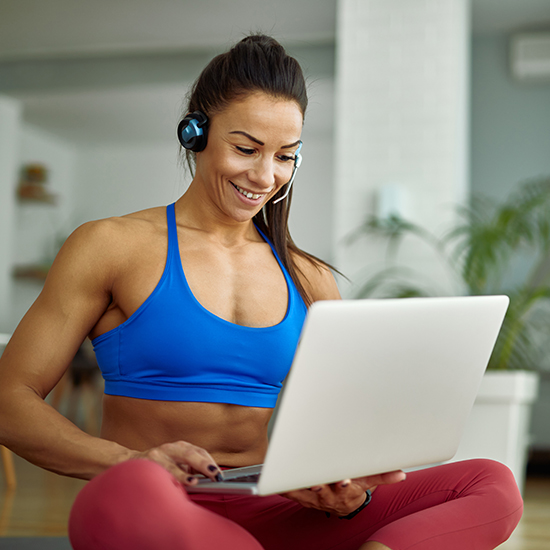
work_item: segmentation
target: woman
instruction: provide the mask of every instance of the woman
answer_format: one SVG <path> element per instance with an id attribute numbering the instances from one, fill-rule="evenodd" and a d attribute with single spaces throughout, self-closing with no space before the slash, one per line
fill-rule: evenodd
<path id="1" fill-rule="evenodd" d="M 91 480 L 77 498 L 70 518 L 70 538 L 75 549 L 210 549 L 215 548 L 264 549 L 490 549 L 507 539 L 521 517 L 522 501 L 508 468 L 490 461 L 468 461 L 408 474 L 394 472 L 266 497 L 187 496 L 185 487 L 196 483 L 195 472 L 219 480 L 226 468 L 262 463 L 267 448 L 267 427 L 282 381 L 288 371 L 308 305 L 317 300 L 340 298 L 329 266 L 296 248 L 287 231 L 291 186 L 299 161 L 301 131 L 307 104 L 305 85 L 300 67 L 275 40 L 264 36 L 249 36 L 208 64 L 192 89 L 187 114 L 177 132 L 195 170 L 189 190 L 173 205 L 82 225 L 66 242 L 50 271 L 44 290 L 18 327 L 0 363 L 0 441 L 31 462 L 60 474 Z M 43 401 L 60 379 L 85 337 L 91 337 L 106 383 L 101 438 L 84 434 Z"/>

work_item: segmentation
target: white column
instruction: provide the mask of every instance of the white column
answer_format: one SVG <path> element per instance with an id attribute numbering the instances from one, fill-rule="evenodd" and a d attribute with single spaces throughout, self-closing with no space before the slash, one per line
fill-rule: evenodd
<path id="1" fill-rule="evenodd" d="M 372 273 L 382 266 L 383 250 L 381 243 L 366 238 L 353 246 L 344 246 L 341 240 L 370 214 L 375 213 L 381 192 L 385 192 L 408 218 L 436 232 L 441 232 L 455 216 L 455 205 L 468 199 L 469 42 L 469 0 L 339 0 L 337 16 L 336 127 L 335 214 L 335 264 L 356 282 L 365 277 L 365 271 Z M 402 256 L 407 263 L 427 275 L 439 279 L 444 276 L 441 267 L 427 249 L 406 241 Z"/>
<path id="2" fill-rule="evenodd" d="M 11 98 L 0 96 L 0 332 L 10 332 L 14 329 L 9 323 L 11 309 L 10 292 L 12 281 L 11 275 L 12 267 L 12 250 L 15 209 L 15 194 L 18 172 L 19 140 L 22 110 L 19 102 Z"/>

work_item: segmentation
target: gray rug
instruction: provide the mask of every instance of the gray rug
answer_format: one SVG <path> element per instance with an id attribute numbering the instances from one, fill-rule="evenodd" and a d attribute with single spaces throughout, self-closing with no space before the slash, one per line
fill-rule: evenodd
<path id="1" fill-rule="evenodd" d="M 71 550 L 71 546 L 67 537 L 2 537 L 0 540 L 0 550 Z"/>

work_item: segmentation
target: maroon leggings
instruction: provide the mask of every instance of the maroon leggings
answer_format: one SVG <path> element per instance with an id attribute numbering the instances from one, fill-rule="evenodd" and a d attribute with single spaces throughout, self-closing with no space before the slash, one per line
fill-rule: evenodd
<path id="1" fill-rule="evenodd" d="M 334 516 L 327 518 L 324 512 L 306 508 L 279 495 L 264 497 L 208 495 L 188 495 L 172 475 L 157 464 L 146 460 L 132 460 L 113 467 L 91 481 L 82 490 L 74 503 L 69 522 L 69 537 L 75 550 L 268 550 L 356 550 L 367 541 L 379 541 L 393 550 L 491 550 L 508 538 L 518 523 L 523 509 L 522 500 L 511 472 L 499 463 L 487 460 L 473 460 L 453 463 L 409 473 L 405 481 L 377 488 L 369 505 L 351 520 L 342 520 Z"/>

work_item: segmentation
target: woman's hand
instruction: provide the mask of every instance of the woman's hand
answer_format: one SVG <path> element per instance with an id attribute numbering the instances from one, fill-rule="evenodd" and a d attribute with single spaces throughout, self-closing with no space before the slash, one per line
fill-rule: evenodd
<path id="1" fill-rule="evenodd" d="M 367 490 L 374 491 L 379 485 L 396 483 L 405 479 L 407 475 L 401 470 L 387 473 L 342 481 L 328 485 L 320 485 L 305 489 L 288 492 L 282 495 L 308 508 L 313 508 L 341 516 L 346 516 L 355 510 L 364 503 Z"/>
<path id="2" fill-rule="evenodd" d="M 223 474 L 215 461 L 206 450 L 184 441 L 170 442 L 144 452 L 136 452 L 132 458 L 141 458 L 153 461 L 161 465 L 168 471 L 179 481 L 184 485 L 189 486 L 195 485 L 199 480 L 192 474 L 199 473 L 205 475 L 213 481 L 219 481 L 223 480 Z"/>

